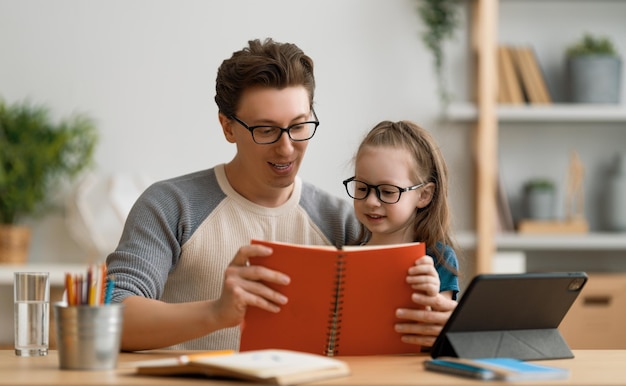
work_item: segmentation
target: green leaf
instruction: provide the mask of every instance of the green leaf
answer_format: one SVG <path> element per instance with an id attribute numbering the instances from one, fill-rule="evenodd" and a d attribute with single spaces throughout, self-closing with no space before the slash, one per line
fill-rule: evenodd
<path id="1" fill-rule="evenodd" d="M 459 0 L 418 0 L 418 12 L 426 28 L 421 35 L 423 43 L 431 52 L 433 56 L 433 65 L 435 70 L 439 91 L 440 99 L 444 104 L 444 106 L 448 104 L 451 98 L 445 82 L 444 71 L 445 62 L 444 51 L 444 43 L 454 37 L 454 33 L 459 24 L 458 15 Z"/>
<path id="2" fill-rule="evenodd" d="M 605 36 L 594 36 L 589 33 L 585 33 L 581 39 L 581 40 L 570 46 L 566 50 L 566 54 L 569 56 L 592 55 L 617 55 L 617 52 L 611 40 Z"/>
<path id="3" fill-rule="evenodd" d="M 42 214 L 49 206 L 48 200 L 64 179 L 73 179 L 81 172 L 92 165 L 94 149 L 98 141 L 98 134 L 93 120 L 84 114 L 77 114 L 58 123 L 52 122 L 48 109 L 43 106 L 33 104 L 28 101 L 19 102 L 9 105 L 0 97 L 0 223 L 15 224 L 27 216 L 36 216 Z"/>

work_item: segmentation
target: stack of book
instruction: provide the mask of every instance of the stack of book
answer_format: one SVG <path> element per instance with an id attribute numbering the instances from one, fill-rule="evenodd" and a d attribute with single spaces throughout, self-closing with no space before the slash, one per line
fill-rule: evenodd
<path id="1" fill-rule="evenodd" d="M 519 46 L 499 45 L 498 50 L 498 102 L 502 104 L 520 105 L 525 104 L 552 104 L 552 99 L 545 78 L 534 51 L 531 46 Z"/>

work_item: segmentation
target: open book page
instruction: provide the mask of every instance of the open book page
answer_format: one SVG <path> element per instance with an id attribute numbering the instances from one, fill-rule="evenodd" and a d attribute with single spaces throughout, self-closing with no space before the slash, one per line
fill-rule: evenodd
<path id="1" fill-rule="evenodd" d="M 400 341 L 401 334 L 395 331 L 394 325 L 402 321 L 395 316 L 395 310 L 399 308 L 415 309 L 419 307 L 411 300 L 413 290 L 406 282 L 409 267 L 415 264 L 415 260 L 424 255 L 424 244 L 420 244 L 421 250 L 417 247 L 395 247 L 383 250 L 369 249 L 360 249 L 357 254 L 347 254 L 345 266 L 345 282 L 343 288 L 343 311 L 341 316 L 337 342 L 337 351 L 339 355 L 372 355 L 408 353 L 420 352 L 419 346 L 404 343 Z"/>
<path id="2" fill-rule="evenodd" d="M 255 307 L 248 307 L 242 329 L 240 350 L 245 351 L 271 348 L 286 349 L 325 355 L 329 328 L 329 320 L 335 297 L 335 285 L 337 281 L 335 261 L 336 251 L 335 247 L 295 250 L 288 246 L 272 244 L 273 255 L 265 257 L 255 257 L 250 260 L 251 265 L 261 265 L 288 275 L 291 279 L 290 285 L 283 286 L 265 283 L 270 287 L 288 297 L 288 303 L 282 306 L 280 312 L 276 314 L 265 311 Z"/>
<path id="3" fill-rule="evenodd" d="M 345 363 L 335 359 L 319 355 L 282 350 L 269 349 L 254 351 L 242 352 L 234 356 L 221 356 L 202 358 L 194 361 L 194 363 L 214 366 L 261 378 L 268 378 L 311 371 L 337 368 L 342 369 L 348 369 Z"/>
<path id="4" fill-rule="evenodd" d="M 210 352 L 203 354 L 186 355 L 176 358 L 135 362 L 133 366 L 137 368 L 137 373 L 144 375 L 164 375 L 197 374 L 216 377 L 226 377 L 257 381 L 264 383 L 280 385 L 288 385 L 308 382 L 330 378 L 340 377 L 349 375 L 350 371 L 347 364 L 339 360 L 318 355 L 284 350 L 260 350 L 226 355 L 214 355 Z"/>
<path id="5" fill-rule="evenodd" d="M 242 332 L 241 351 L 269 348 L 287 349 L 326 355 L 375 355 L 419 352 L 420 347 L 400 342 L 401 335 L 394 330 L 394 325 L 402 321 L 394 316 L 397 308 L 418 308 L 411 300 L 412 289 L 406 282 L 408 270 L 418 258 L 425 254 L 425 245 L 418 243 L 369 247 L 346 247 L 342 249 L 301 246 L 282 243 L 255 242 L 270 246 L 275 251 L 271 256 L 251 258 L 251 264 L 264 266 L 285 273 L 291 277 L 291 283 L 286 286 L 271 286 L 288 297 L 289 302 L 276 314 L 253 307 L 248 308 Z"/>

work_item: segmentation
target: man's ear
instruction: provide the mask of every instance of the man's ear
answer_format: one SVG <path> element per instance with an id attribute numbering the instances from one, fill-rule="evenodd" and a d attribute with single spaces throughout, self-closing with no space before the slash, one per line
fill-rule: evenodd
<path id="1" fill-rule="evenodd" d="M 435 184 L 431 182 L 430 182 L 420 189 L 419 194 L 420 195 L 418 199 L 417 208 L 423 208 L 430 204 L 433 198 L 435 189 Z"/>
<path id="2" fill-rule="evenodd" d="M 232 120 L 227 117 L 223 114 L 222 113 L 218 113 L 218 117 L 220 124 L 222 127 L 223 132 L 226 139 L 229 143 L 235 143 L 235 136 L 232 127 Z"/>

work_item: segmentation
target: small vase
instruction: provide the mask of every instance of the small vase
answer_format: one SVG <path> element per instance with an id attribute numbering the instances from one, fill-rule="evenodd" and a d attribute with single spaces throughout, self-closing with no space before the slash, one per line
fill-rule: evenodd
<path id="1" fill-rule="evenodd" d="M 31 232 L 30 228 L 24 226 L 0 225 L 0 264 L 8 263 L 11 264 L 25 264 L 28 256 L 31 236 Z"/>
<path id="2" fill-rule="evenodd" d="M 553 189 L 541 188 L 531 188 L 526 191 L 527 216 L 529 219 L 540 220 L 550 220 L 554 219 L 554 208 L 555 194 Z"/>
<path id="3" fill-rule="evenodd" d="M 569 95 L 570 101 L 575 103 L 608 104 L 619 103 L 620 96 L 621 76 L 621 58 L 611 55 L 598 55 L 591 54 L 587 55 L 572 56 L 567 59 L 567 68 L 569 88 Z"/>
<path id="4" fill-rule="evenodd" d="M 610 230 L 617 231 L 626 231 L 626 153 L 622 153 L 617 156 L 612 173 L 607 182 L 607 201 L 606 205 L 607 211 L 607 224 Z"/>

